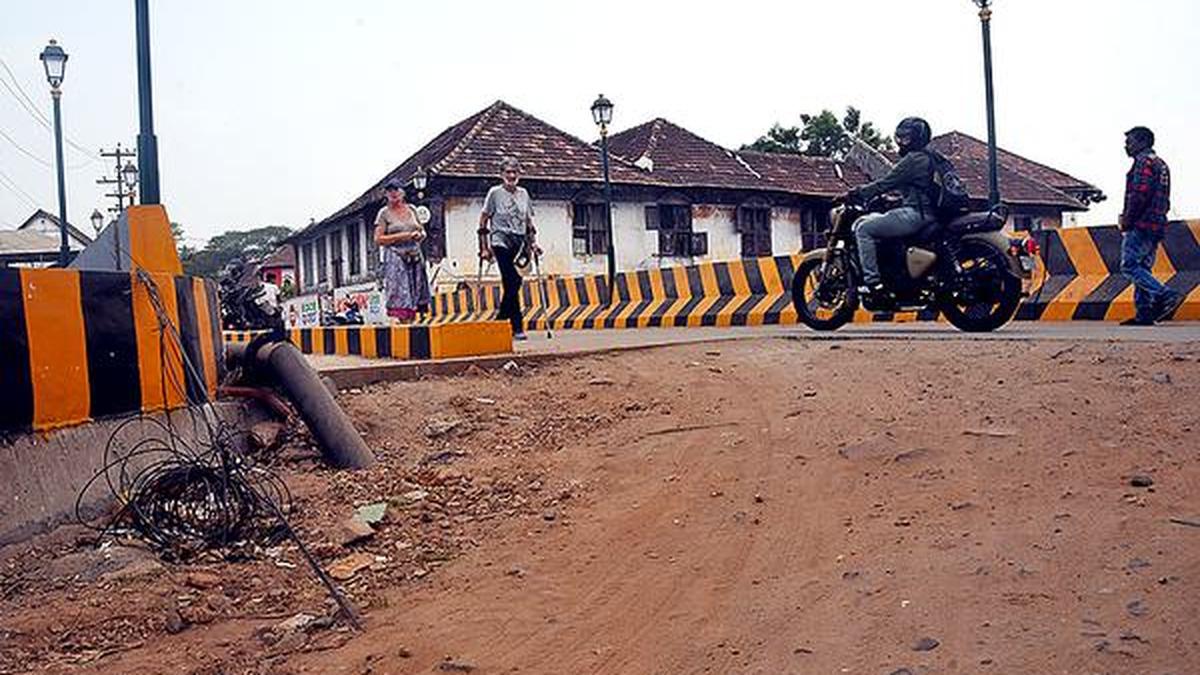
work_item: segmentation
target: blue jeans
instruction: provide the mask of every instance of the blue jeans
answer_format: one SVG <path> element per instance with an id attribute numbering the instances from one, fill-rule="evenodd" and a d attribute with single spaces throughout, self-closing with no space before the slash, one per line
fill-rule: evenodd
<path id="1" fill-rule="evenodd" d="M 881 214 L 869 214 L 862 217 L 855 225 L 855 234 L 863 270 L 864 284 L 870 286 L 880 283 L 881 279 L 877 259 L 877 242 L 881 239 L 901 238 L 914 234 L 920 230 L 929 219 L 923 217 L 917 209 L 909 207 L 900 207 Z"/>
<path id="2" fill-rule="evenodd" d="M 1173 293 L 1153 276 L 1152 270 L 1162 235 L 1135 228 L 1124 233 L 1122 244 L 1121 272 L 1128 277 L 1135 287 L 1134 296 L 1137 318 L 1145 320 L 1155 320 L 1160 304 L 1170 298 Z"/>

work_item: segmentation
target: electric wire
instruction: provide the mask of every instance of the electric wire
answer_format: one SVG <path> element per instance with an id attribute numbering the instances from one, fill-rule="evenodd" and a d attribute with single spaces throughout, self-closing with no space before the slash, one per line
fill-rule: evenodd
<path id="1" fill-rule="evenodd" d="M 15 74 L 4 59 L 0 56 L 0 65 L 8 74 L 20 95 L 19 97 L 4 79 L 0 77 L 0 82 L 27 112 L 42 126 L 53 134 L 53 127 L 48 118 L 32 100 L 21 85 Z M 64 134 L 64 139 L 68 145 L 89 159 L 85 165 L 101 159 L 98 154 L 89 150 Z"/>
<path id="2" fill-rule="evenodd" d="M 162 372 L 160 391 L 164 407 L 169 405 L 168 393 L 174 393 L 182 401 L 189 401 L 187 378 L 192 377 L 193 395 L 201 398 L 200 406 L 182 408 L 193 428 L 190 442 L 176 428 L 170 410 L 161 421 L 142 414 L 125 421 L 114 430 L 105 446 L 103 466 L 80 492 L 75 503 L 78 521 L 103 533 L 121 530 L 132 530 L 167 559 L 187 560 L 209 551 L 221 551 L 228 557 L 247 555 L 252 544 L 291 539 L 346 618 L 356 629 L 362 627 L 356 612 L 322 568 L 285 517 L 291 506 L 291 495 L 282 479 L 266 468 L 257 465 L 253 457 L 236 452 L 238 437 L 245 434 L 222 418 L 203 386 L 204 382 L 162 300 L 156 282 L 128 253 L 137 284 L 144 288 L 159 324 L 159 353 Z M 102 526 L 89 524 L 83 514 L 83 500 L 91 488 L 102 480 L 121 509 Z M 129 448 L 120 447 L 126 430 L 136 424 L 144 425 Z M 182 369 L 167 366 L 171 363 L 182 363 Z"/>
<path id="3" fill-rule="evenodd" d="M 4 186 L 14 194 L 22 198 L 31 205 L 35 209 L 40 208 L 38 202 L 6 173 L 0 168 L 0 185 Z"/>

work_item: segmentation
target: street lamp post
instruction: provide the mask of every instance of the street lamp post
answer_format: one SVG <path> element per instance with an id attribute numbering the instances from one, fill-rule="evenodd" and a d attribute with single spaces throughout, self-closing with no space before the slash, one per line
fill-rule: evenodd
<path id="1" fill-rule="evenodd" d="M 995 120 L 990 23 L 992 14 L 991 5 L 993 0 L 972 0 L 980 9 L 979 16 L 981 21 L 983 45 L 989 154 L 989 206 L 994 207 L 1000 203 L 1000 198 Z"/>
<path id="2" fill-rule="evenodd" d="M 602 165 L 604 185 L 607 255 L 608 286 L 610 298 L 613 292 L 616 271 L 615 248 L 612 215 L 612 194 L 609 170 L 609 156 L 607 140 L 607 129 L 612 120 L 613 112 L 613 103 L 601 93 L 591 106 L 594 121 L 600 129 Z"/>
<path id="3" fill-rule="evenodd" d="M 140 132 L 138 137 L 139 179 L 141 186 L 141 204 L 160 204 L 157 141 L 154 132 L 153 123 L 148 0 L 136 0 L 135 5 L 136 39 Z"/>
<path id="4" fill-rule="evenodd" d="M 61 110 L 61 86 L 65 72 L 65 66 L 68 56 L 53 38 L 40 54 L 40 59 L 43 63 L 48 81 L 50 85 L 53 102 L 53 109 L 56 155 L 60 229 L 61 234 L 59 263 L 61 267 L 66 267 L 70 262 L 70 252 L 67 225 L 64 164 L 63 160 Z"/>
<path id="5" fill-rule="evenodd" d="M 132 162 L 127 160 L 125 167 L 121 171 L 121 176 L 124 180 L 124 184 L 129 196 L 131 206 L 134 202 L 135 198 L 134 191 L 138 183 L 139 175 L 138 168 Z"/>

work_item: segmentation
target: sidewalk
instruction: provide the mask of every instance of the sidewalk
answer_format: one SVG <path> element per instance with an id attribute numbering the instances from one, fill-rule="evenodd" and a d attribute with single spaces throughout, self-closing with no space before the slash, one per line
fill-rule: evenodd
<path id="1" fill-rule="evenodd" d="M 607 330 L 556 330 L 549 338 L 545 331 L 529 331 L 529 340 L 514 343 L 514 354 L 442 361 L 405 361 L 389 359 L 371 359 L 353 356 L 309 355 L 310 362 L 321 372 L 331 376 L 342 388 L 380 380 L 414 379 L 431 374 L 452 374 L 463 371 L 472 364 L 482 367 L 497 367 L 511 360 L 542 360 L 619 350 L 640 349 L 690 343 L 748 339 L 781 338 L 804 340 L 935 340 L 1101 342 L 1175 343 L 1200 342 L 1200 322 L 1175 322 L 1148 328 L 1127 328 L 1112 323 L 1086 322 L 1015 322 L 996 332 L 984 334 L 963 333 L 945 324 L 932 323 L 880 324 L 853 324 L 833 333 L 819 333 L 800 326 L 657 328 Z"/>

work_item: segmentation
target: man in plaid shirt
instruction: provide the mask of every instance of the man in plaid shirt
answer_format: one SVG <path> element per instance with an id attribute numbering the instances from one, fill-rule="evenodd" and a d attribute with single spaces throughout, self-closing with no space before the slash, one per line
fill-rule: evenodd
<path id="1" fill-rule="evenodd" d="M 1170 318 L 1183 301 L 1183 295 L 1168 288 L 1156 279 L 1152 273 L 1158 247 L 1163 238 L 1170 206 L 1170 174 L 1168 166 L 1154 151 L 1155 136 L 1147 127 L 1135 127 L 1126 133 L 1125 150 L 1135 160 L 1127 176 L 1124 207 L 1119 223 L 1123 232 L 1121 272 L 1134 284 L 1135 317 L 1126 321 L 1122 325 L 1145 326 Z"/>

